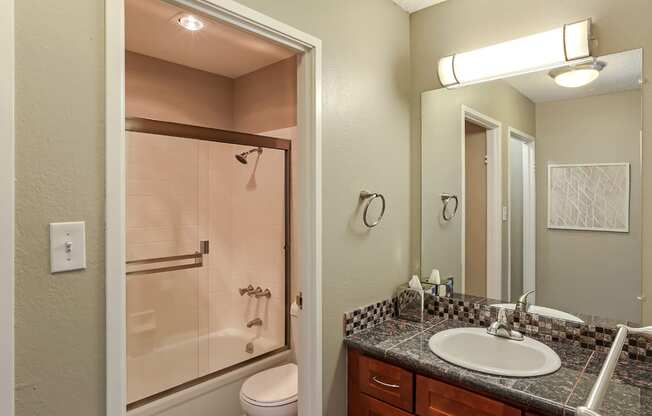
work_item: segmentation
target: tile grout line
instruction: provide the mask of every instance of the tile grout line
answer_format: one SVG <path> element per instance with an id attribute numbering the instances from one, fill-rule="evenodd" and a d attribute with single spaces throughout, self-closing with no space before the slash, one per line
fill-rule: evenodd
<path id="1" fill-rule="evenodd" d="M 399 346 L 400 345 L 433 328 L 444 323 L 444 322 L 448 320 L 449 319 L 442 319 L 442 320 L 437 322 L 437 323 L 427 327 L 421 330 L 415 334 L 396 344 L 389 347 L 385 349 L 384 356 L 386 357 L 389 350 L 390 350 Z M 414 324 L 409 324 L 412 325 Z"/>
<path id="2" fill-rule="evenodd" d="M 566 409 L 568 406 L 568 404 L 576 389 L 579 384 L 581 379 L 588 367 L 595 354 L 595 351 L 592 351 L 580 373 L 577 378 L 567 398 L 564 403 L 563 408 L 563 415 L 566 415 Z"/>

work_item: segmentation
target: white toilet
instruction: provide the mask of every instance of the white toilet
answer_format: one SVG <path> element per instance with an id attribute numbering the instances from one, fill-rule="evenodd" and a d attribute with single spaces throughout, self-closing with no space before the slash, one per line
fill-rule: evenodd
<path id="1" fill-rule="evenodd" d="M 240 391 L 240 398 L 241 406 L 246 415 L 251 416 L 296 416 L 298 412 L 297 408 L 298 382 L 298 368 L 296 364 L 290 363 L 280 366 L 265 370 L 250 377 L 243 384 Z M 298 339 L 296 335 L 298 327 L 297 317 L 299 308 L 293 303 L 290 311 L 292 320 L 291 331 L 295 352 L 298 346 Z"/>

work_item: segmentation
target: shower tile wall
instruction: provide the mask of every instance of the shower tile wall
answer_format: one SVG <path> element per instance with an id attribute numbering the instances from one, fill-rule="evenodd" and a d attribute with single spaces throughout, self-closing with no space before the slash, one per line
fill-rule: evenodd
<path id="1" fill-rule="evenodd" d="M 285 341 L 284 186 L 284 156 L 281 150 L 265 149 L 259 160 L 257 154 L 252 154 L 247 165 L 240 164 L 234 159 L 234 154 L 250 149 L 248 147 L 129 132 L 128 137 L 127 260 L 191 253 L 197 250 L 200 239 L 209 239 L 211 246 L 203 268 L 127 277 L 128 355 L 128 398 L 131 402 L 283 346 Z M 273 297 L 257 299 L 239 295 L 238 289 L 249 284 L 270 289 Z M 263 327 L 246 328 L 246 323 L 258 316 L 264 321 Z M 246 353 L 245 346 L 251 340 L 254 345 L 254 354 Z"/>

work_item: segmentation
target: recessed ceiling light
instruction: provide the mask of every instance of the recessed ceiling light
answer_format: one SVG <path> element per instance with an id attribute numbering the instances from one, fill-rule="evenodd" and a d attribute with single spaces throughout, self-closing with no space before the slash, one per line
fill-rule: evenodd
<path id="1" fill-rule="evenodd" d="M 596 80 L 599 76 L 600 71 L 607 65 L 603 62 L 595 61 L 591 63 L 571 66 L 555 69 L 549 72 L 549 76 L 554 79 L 555 83 L 560 86 L 568 88 L 576 88 L 584 86 Z"/>
<path id="2" fill-rule="evenodd" d="M 201 30 L 204 26 L 204 24 L 201 20 L 194 16 L 189 14 L 185 14 L 178 18 L 177 22 L 181 26 L 186 29 L 190 31 L 197 31 Z"/>

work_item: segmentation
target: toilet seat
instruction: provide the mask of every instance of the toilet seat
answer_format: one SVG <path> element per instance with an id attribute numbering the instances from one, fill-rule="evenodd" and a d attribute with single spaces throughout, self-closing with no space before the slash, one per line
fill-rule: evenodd
<path id="1" fill-rule="evenodd" d="M 298 369 L 295 363 L 291 363 L 285 365 L 269 369 L 256 374 L 252 376 L 244 382 L 240 392 L 241 399 L 254 406 L 263 407 L 278 407 L 287 405 L 297 401 L 298 387 Z"/>

